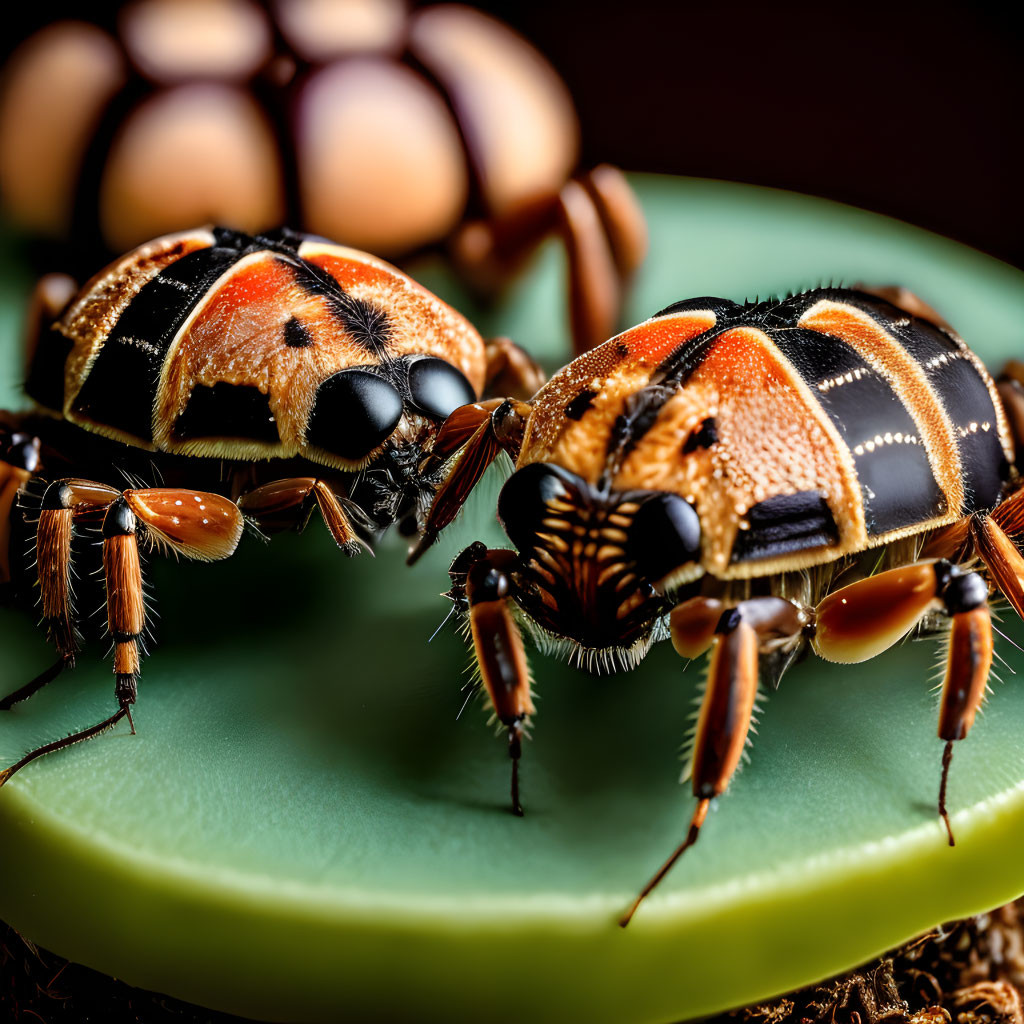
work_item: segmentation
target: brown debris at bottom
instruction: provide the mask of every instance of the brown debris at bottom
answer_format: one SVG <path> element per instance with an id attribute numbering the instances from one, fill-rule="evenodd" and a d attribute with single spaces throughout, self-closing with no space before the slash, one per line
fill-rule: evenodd
<path id="1" fill-rule="evenodd" d="M 715 1024 L 739 1021 L 743 1024 L 1024 1024 L 1022 997 L 1024 990 L 1024 899 L 991 912 L 939 927 L 855 971 L 763 1003 L 747 1007 L 710 1019 Z"/>

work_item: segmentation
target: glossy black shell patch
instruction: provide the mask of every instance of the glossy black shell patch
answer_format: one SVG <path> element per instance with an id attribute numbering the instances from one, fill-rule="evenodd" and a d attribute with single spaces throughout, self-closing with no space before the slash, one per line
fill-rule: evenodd
<path id="1" fill-rule="evenodd" d="M 395 387 L 381 377 L 365 369 L 349 368 L 338 372 L 320 384 L 304 438 L 308 444 L 353 461 L 363 458 L 387 439 L 398 425 L 404 410 L 402 399 Z"/>
<path id="2" fill-rule="evenodd" d="M 574 505 L 583 499 L 576 486 L 583 483 L 579 478 L 558 466 L 541 463 L 532 463 L 513 473 L 503 486 L 498 499 L 498 517 L 510 539 L 520 551 L 526 551 L 534 546 L 537 532 L 542 529 L 542 520 L 549 514 L 548 505 L 554 500 Z"/>
<path id="3" fill-rule="evenodd" d="M 830 509 L 819 491 L 803 491 L 795 494 L 774 496 L 753 506 L 747 513 L 748 528 L 737 533 L 732 552 L 732 562 L 739 562 L 784 556 L 796 552 L 834 544 L 838 542 L 838 530 Z"/>
<path id="4" fill-rule="evenodd" d="M 177 441 L 205 438 L 227 438 L 252 440 L 275 445 L 280 441 L 276 420 L 270 409 L 268 397 L 255 387 L 219 382 L 212 386 L 196 385 L 192 391 L 186 406 L 175 422 L 173 432 Z"/>
<path id="5" fill-rule="evenodd" d="M 444 419 L 458 407 L 476 402 L 477 397 L 467 378 L 453 365 L 442 359 L 434 357 L 423 357 L 410 362 L 408 369 L 408 380 L 411 402 L 419 410 L 436 419 Z"/>

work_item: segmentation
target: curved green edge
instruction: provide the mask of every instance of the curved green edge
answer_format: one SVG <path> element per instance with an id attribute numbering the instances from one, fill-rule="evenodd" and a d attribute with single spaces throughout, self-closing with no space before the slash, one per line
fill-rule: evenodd
<path id="1" fill-rule="evenodd" d="M 331 1021 L 343 1010 L 355 1019 L 474 1020 L 483 1012 L 493 1021 L 588 1019 L 595 1022 L 660 1021 L 704 1015 L 796 988 L 866 959 L 934 925 L 935 893 L 942 892 L 944 919 L 980 912 L 1021 894 L 1020 866 L 993 872 L 991 848 L 1019 851 L 1024 843 L 1024 785 L 1005 794 L 954 818 L 959 847 L 947 851 L 929 824 L 888 845 L 865 843 L 822 865 L 800 864 L 782 876 L 751 876 L 700 894 L 683 894 L 650 907 L 625 933 L 613 924 L 623 907 L 622 899 L 596 898 L 584 904 L 548 893 L 526 906 L 516 897 L 435 905 L 369 901 L 298 885 L 285 890 L 261 877 L 209 877 L 205 870 L 148 861 L 133 851 L 97 843 L 53 819 L 22 794 L 4 799 L 0 877 L 5 878 L 4 914 L 36 942 L 60 951 L 68 918 L 104 919 L 74 958 L 111 969 L 135 986 L 163 990 L 168 986 L 167 960 L 176 966 L 175 996 L 264 1020 Z M 46 884 L 46 899 L 9 883 L 27 875 Z M 225 973 L 222 954 L 243 941 L 249 954 Z M 145 929 L 149 917 L 170 927 Z"/>
<path id="2" fill-rule="evenodd" d="M 770 703 L 752 764 L 709 822 L 703 839 L 624 933 L 613 920 L 676 838 L 690 803 L 663 766 L 696 679 L 680 684 L 671 651 L 657 650 L 633 677 L 626 712 L 618 692 L 534 657 L 546 698 L 527 766 L 531 817 L 518 823 L 486 802 L 503 784 L 505 766 L 477 721 L 442 736 L 470 774 L 427 788 L 432 814 L 458 828 L 486 819 L 482 863 L 467 856 L 464 879 L 434 852 L 411 843 L 412 889 L 388 876 L 378 889 L 294 880 L 220 857 L 161 856 L 115 836 L 61 801 L 79 789 L 107 791 L 92 812 L 117 825 L 118 782 L 136 807 L 145 798 L 124 774 L 144 758 L 168 758 L 166 679 L 185 693 L 190 653 L 174 657 L 175 642 L 166 644 L 147 670 L 147 720 L 129 755 L 114 736 L 51 759 L 7 786 L 0 800 L 0 913 L 34 941 L 126 980 L 238 1013 L 300 1022 L 372 1015 L 376 1019 L 566 1019 L 663 1021 L 712 1012 L 794 987 L 857 963 L 933 924 L 1011 899 L 1023 891 L 1024 758 L 1016 741 L 1024 694 L 1005 686 L 955 758 L 952 791 L 958 848 L 948 850 L 933 813 L 937 760 L 933 710 L 919 683 L 928 658 L 909 644 L 856 671 L 810 663 L 797 668 Z M 717 183 L 642 178 L 637 180 L 654 229 L 653 256 L 633 299 L 645 315 L 683 294 L 743 294 L 816 282 L 821 265 L 842 279 L 902 280 L 938 304 L 993 364 L 1013 353 L 1024 306 L 1024 279 L 1015 271 L 947 241 L 869 214 L 802 197 Z M 343 618 L 346 594 L 378 579 L 392 581 L 336 643 L 382 642 L 367 624 L 390 609 L 396 632 L 437 619 L 431 596 L 443 576 L 443 554 L 404 583 L 398 551 L 384 551 L 372 569 L 361 561 L 328 599 Z M 562 330 L 556 310 L 560 257 L 551 249 L 485 326 L 545 345 Z M 2 739 L 4 757 L 41 730 L 53 734 L 55 707 L 93 720 L 108 698 L 47 691 Z M 7 615 L 0 625 L 15 686 L 41 649 L 11 638 L 24 626 Z M 162 572 L 161 601 L 168 618 L 180 620 L 194 593 Z M 281 568 L 311 549 L 327 557 L 323 541 L 275 542 L 273 557 Z M 429 685 L 443 685 L 462 659 L 441 651 Z M 613 731 L 618 762 L 586 736 L 598 724 Z M 236 590 L 253 583 L 241 557 L 225 565 Z M 463 306 L 441 267 L 422 275 Z M 859 703 L 856 715 L 843 711 L 835 686 Z M 549 851 L 562 843 L 568 864 L 548 866 Z M 328 617 L 320 617 L 302 638 L 322 637 Z M 573 764 L 590 758 L 584 778 L 572 775 Z"/>

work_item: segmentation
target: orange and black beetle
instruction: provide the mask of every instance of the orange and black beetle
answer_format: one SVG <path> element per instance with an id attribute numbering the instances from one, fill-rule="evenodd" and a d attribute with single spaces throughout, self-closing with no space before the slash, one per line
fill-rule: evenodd
<path id="1" fill-rule="evenodd" d="M 698 803 L 686 837 L 620 921 L 625 926 L 641 900 L 696 839 L 711 800 L 725 790 L 742 756 L 760 681 L 772 684 L 807 645 L 827 661 L 856 662 L 874 657 L 919 625 L 943 629 L 950 638 L 939 725 L 944 750 L 938 810 L 947 825 L 945 790 L 953 743 L 965 737 L 984 696 L 993 653 L 988 595 L 999 591 L 1024 615 L 1024 560 L 1011 538 L 1024 527 L 1024 494 L 1015 455 L 1024 434 L 1024 391 L 1011 374 L 997 387 L 972 351 L 915 298 L 903 292 L 899 306 L 866 292 L 828 288 L 746 306 L 713 297 L 682 301 L 578 358 L 554 376 L 531 401 L 455 412 L 438 436 L 437 453 L 462 449 L 431 509 L 421 547 L 450 519 L 489 461 L 504 448 L 517 462 L 500 495 L 498 515 L 517 551 L 471 545 L 452 563 L 450 596 L 472 638 L 481 682 L 497 718 L 507 729 L 513 766 L 512 807 L 519 813 L 517 767 L 523 731 L 534 709 L 520 626 L 542 647 L 565 648 L 580 665 L 595 670 L 634 667 L 656 640 L 668 637 L 685 659 L 710 652 L 708 677 L 687 767 Z"/>
<path id="2" fill-rule="evenodd" d="M 264 532 L 303 527 L 317 507 L 338 545 L 350 555 L 396 520 L 417 532 L 440 478 L 420 469 L 423 458 L 448 413 L 479 398 L 491 372 L 532 392 L 541 378 L 532 361 L 506 340 L 487 345 L 464 318 L 393 266 L 361 252 L 285 230 L 256 238 L 215 227 L 166 236 L 138 248 L 94 277 L 77 296 L 69 280 L 45 280 L 37 296 L 39 331 L 31 354 L 26 390 L 37 405 L 35 412 L 0 421 L 0 587 L 25 597 L 37 583 L 44 626 L 59 655 L 54 666 L 0 702 L 6 710 L 73 664 L 83 641 L 71 580 L 86 588 L 100 578 L 114 652 L 116 714 L 96 726 L 36 750 L 0 774 L 0 784 L 34 757 L 96 734 L 132 713 L 147 622 L 138 540 L 185 557 L 210 560 L 232 555 L 247 519 Z M 91 570 L 89 536 L 103 540 L 100 574 Z M 25 532 L 34 543 L 35 560 L 13 557 Z M 163 485 L 151 488 L 132 482 L 155 475 Z"/>

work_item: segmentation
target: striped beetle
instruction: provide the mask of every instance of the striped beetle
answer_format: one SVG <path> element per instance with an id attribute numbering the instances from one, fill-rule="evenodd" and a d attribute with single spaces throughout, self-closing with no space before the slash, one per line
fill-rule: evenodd
<path id="1" fill-rule="evenodd" d="M 778 301 L 739 304 L 713 297 L 679 302 L 573 361 L 550 380 L 529 403 L 512 400 L 455 411 L 438 435 L 435 457 L 457 455 L 433 505 L 414 559 L 451 519 L 490 461 L 504 449 L 517 467 L 499 494 L 498 516 L 517 551 L 470 545 L 452 563 L 450 600 L 472 640 L 481 686 L 510 743 L 513 811 L 520 814 L 518 768 L 523 732 L 535 710 L 521 627 L 543 648 L 563 649 L 580 665 L 596 672 L 637 666 L 654 641 L 668 637 L 684 659 L 710 653 L 707 680 L 686 770 L 698 803 L 685 837 L 619 921 L 625 927 L 641 902 L 698 836 L 712 799 L 726 791 L 746 745 L 760 680 L 773 686 L 807 646 L 825 660 L 852 663 L 873 658 L 918 626 L 941 628 L 950 638 L 937 732 L 943 743 L 938 809 L 953 844 L 944 798 L 954 742 L 965 738 L 984 696 L 993 653 L 988 595 L 1000 591 L 1024 615 L 1024 560 L 1011 538 L 1024 527 L 1024 498 L 1014 449 L 1024 435 L 1023 367 L 994 384 L 976 355 L 917 298 L 897 288 L 881 293 L 819 288 Z"/>
<path id="2" fill-rule="evenodd" d="M 214 561 L 234 554 L 246 518 L 265 534 L 304 526 L 317 509 L 340 549 L 352 555 L 393 522 L 417 532 L 440 478 L 422 472 L 419 464 L 448 413 L 478 398 L 491 378 L 531 394 L 542 378 L 535 364 L 507 339 L 486 344 L 468 321 L 396 268 L 365 253 L 286 230 L 256 237 L 217 227 L 165 236 L 138 248 L 97 274 L 76 296 L 70 279 L 45 279 L 37 293 L 38 330 L 25 387 L 37 410 L 0 419 L 0 587 L 10 598 L 38 586 L 44 627 L 59 656 L 54 665 L 0 702 L 7 710 L 73 666 L 84 640 L 71 581 L 89 587 L 89 549 L 80 541 L 102 538 L 101 572 L 107 631 L 113 642 L 116 712 L 97 725 L 31 752 L 0 774 L 0 784 L 36 757 L 103 732 L 125 717 L 131 722 L 147 620 L 139 542 L 188 558 Z M 35 563 L 11 557 L 23 532 L 32 534 Z M 155 474 L 167 486 L 151 487 L 131 482 Z"/>

